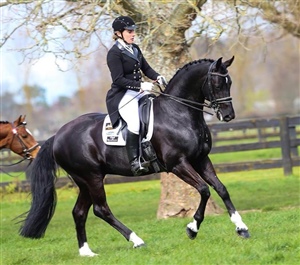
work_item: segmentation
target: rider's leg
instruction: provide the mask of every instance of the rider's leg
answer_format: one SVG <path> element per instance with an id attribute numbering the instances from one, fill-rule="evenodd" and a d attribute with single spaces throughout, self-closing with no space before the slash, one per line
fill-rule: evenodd
<path id="1" fill-rule="evenodd" d="M 128 128 L 128 132 L 126 142 L 126 148 L 129 160 L 131 164 L 131 168 L 134 175 L 140 175 L 147 172 L 149 164 L 147 163 L 141 163 L 139 156 L 139 136 L 140 122 L 138 110 L 138 100 L 141 98 L 142 94 L 131 90 L 127 90 L 120 103 L 119 104 L 119 112 L 122 118 L 126 121 Z"/>
<path id="2" fill-rule="evenodd" d="M 126 141 L 126 147 L 128 158 L 131 164 L 131 169 L 134 175 L 136 176 L 141 175 L 148 172 L 148 168 L 149 164 L 148 162 L 142 162 L 139 158 L 139 135 L 135 134 L 128 130 Z"/>

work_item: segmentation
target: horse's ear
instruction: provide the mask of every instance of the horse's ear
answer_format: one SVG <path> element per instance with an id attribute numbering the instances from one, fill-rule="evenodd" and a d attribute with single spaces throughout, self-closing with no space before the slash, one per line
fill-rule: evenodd
<path id="1" fill-rule="evenodd" d="M 232 58 L 224 62 L 225 67 L 227 68 L 231 65 L 234 60 L 234 55 Z"/>
<path id="2" fill-rule="evenodd" d="M 222 57 L 221 57 L 217 60 L 216 64 L 215 68 L 216 68 L 217 71 L 220 67 L 222 63 Z"/>
<path id="3" fill-rule="evenodd" d="M 22 124 L 25 120 L 26 116 L 27 115 L 22 116 L 21 114 L 18 120 L 18 125 Z"/>

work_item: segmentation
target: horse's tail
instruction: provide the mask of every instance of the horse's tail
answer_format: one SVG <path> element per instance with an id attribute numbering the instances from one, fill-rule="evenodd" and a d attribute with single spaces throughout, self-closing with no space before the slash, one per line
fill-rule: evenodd
<path id="1" fill-rule="evenodd" d="M 55 188 L 56 170 L 57 166 L 53 156 L 53 148 L 54 136 L 51 136 L 42 146 L 38 153 L 37 157 L 35 158 L 30 166 L 29 173 L 31 184 L 31 189 L 32 199 L 31 206 L 30 210 L 26 213 L 27 215 L 21 227 L 19 232 L 21 236 L 32 238 L 41 238 L 44 234 L 51 219 L 55 211 L 56 203 L 56 192 Z"/>

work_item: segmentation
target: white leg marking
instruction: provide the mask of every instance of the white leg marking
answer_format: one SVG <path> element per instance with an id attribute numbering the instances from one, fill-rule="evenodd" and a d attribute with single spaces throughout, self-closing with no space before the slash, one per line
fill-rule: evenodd
<path id="1" fill-rule="evenodd" d="M 83 246 L 79 249 L 79 252 L 80 256 L 84 256 L 91 257 L 98 255 L 98 254 L 93 253 L 89 247 L 87 242 L 85 242 Z"/>
<path id="2" fill-rule="evenodd" d="M 129 241 L 133 242 L 134 245 L 133 248 L 141 247 L 139 246 L 145 245 L 144 241 L 140 238 L 139 238 L 133 231 L 130 235 Z"/>
<path id="3" fill-rule="evenodd" d="M 239 230 L 243 229 L 248 230 L 248 228 L 243 222 L 241 217 L 237 211 L 233 213 L 230 218 L 232 222 L 236 225 L 236 230 Z"/>
<path id="4" fill-rule="evenodd" d="M 198 233 L 197 224 L 197 222 L 194 218 L 193 222 L 189 223 L 187 226 L 189 229 L 196 233 Z"/>

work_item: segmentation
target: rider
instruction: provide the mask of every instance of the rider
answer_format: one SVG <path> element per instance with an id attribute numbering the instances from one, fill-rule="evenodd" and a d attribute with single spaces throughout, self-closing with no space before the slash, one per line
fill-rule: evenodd
<path id="1" fill-rule="evenodd" d="M 106 104 L 113 128 L 121 116 L 128 126 L 128 131 L 126 141 L 126 148 L 129 160 L 131 164 L 131 169 L 134 175 L 139 175 L 148 172 L 148 163 L 142 163 L 139 158 L 139 136 L 140 122 L 138 108 L 138 100 L 148 93 L 153 89 L 153 82 L 144 82 L 142 79 L 142 73 L 152 80 L 156 81 L 160 84 L 166 84 L 165 78 L 152 69 L 144 57 L 139 47 L 134 42 L 136 25 L 132 18 L 127 16 L 119 16 L 114 21 L 112 25 L 114 32 L 114 38 L 116 42 L 108 52 L 107 57 L 107 63 L 111 74 L 112 80 L 111 88 L 108 92 L 106 98 Z"/>

